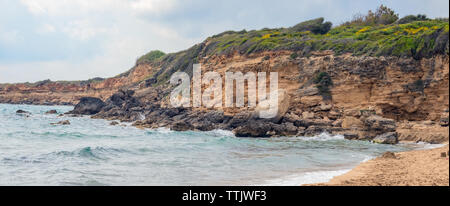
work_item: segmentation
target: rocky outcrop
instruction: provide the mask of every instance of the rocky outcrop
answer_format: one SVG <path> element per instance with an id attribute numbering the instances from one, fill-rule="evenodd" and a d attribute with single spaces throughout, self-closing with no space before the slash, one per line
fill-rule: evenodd
<path id="1" fill-rule="evenodd" d="M 230 56 L 206 56 L 197 61 L 202 64 L 202 72 L 215 71 L 220 73 L 241 71 L 250 72 L 279 72 L 279 86 L 281 93 L 279 101 L 280 108 L 275 118 L 269 120 L 259 119 L 257 114 L 264 107 L 252 108 L 221 108 L 217 109 L 201 108 L 169 108 L 168 97 L 172 88 L 150 74 L 155 71 L 162 76 L 170 76 L 172 65 L 164 64 L 164 68 L 157 64 L 139 65 L 134 69 L 118 78 L 92 84 L 90 89 L 86 89 L 81 92 L 69 91 L 65 94 L 71 95 L 71 99 L 65 97 L 64 102 L 76 102 L 81 98 L 80 105 L 74 109 L 79 110 L 84 103 L 83 96 L 92 96 L 104 101 L 104 106 L 97 100 L 99 107 L 93 112 L 76 112 L 76 114 L 97 113 L 92 117 L 130 122 L 139 127 L 150 128 L 166 127 L 178 131 L 195 130 L 204 131 L 219 129 L 234 131 L 237 136 L 265 137 L 280 136 L 310 136 L 325 132 L 342 135 L 347 139 L 376 141 L 385 135 L 390 137 L 396 132 L 398 141 L 422 141 L 434 143 L 448 142 L 449 70 L 449 55 L 436 55 L 430 58 L 415 59 L 411 58 L 354 56 L 350 54 L 335 55 L 330 51 L 314 54 L 310 56 L 291 58 L 292 51 L 277 51 L 275 52 L 261 52 L 250 55 L 230 54 Z M 13 102 L 17 100 L 33 102 L 63 102 L 53 96 L 63 92 L 42 92 L 17 85 L 8 88 L 0 91 L 0 102 Z M 26 91 L 13 97 L 12 91 Z M 141 75 L 147 75 L 148 81 L 142 81 Z M 386 138 L 382 142 L 392 142 L 393 138 Z M 133 81 L 126 80 L 131 74 Z"/>
<path id="2" fill-rule="evenodd" d="M 80 99 L 80 101 L 75 107 L 73 111 L 68 112 L 68 114 L 87 115 L 92 115 L 96 114 L 101 111 L 104 106 L 105 108 L 105 103 L 100 99 L 92 97 L 84 97 Z"/>
<path id="3" fill-rule="evenodd" d="M 70 125 L 71 124 L 69 120 L 63 120 L 65 121 L 60 121 L 56 123 L 51 123 L 51 125 Z"/>
<path id="4" fill-rule="evenodd" d="M 387 133 L 384 133 L 386 134 L 376 136 L 373 140 L 374 143 L 385 144 L 396 144 L 398 143 L 398 139 L 397 134 L 396 132 L 391 132 Z"/>
<path id="5" fill-rule="evenodd" d="M 44 114 L 58 114 L 57 110 L 50 110 L 51 111 L 48 111 Z"/>
<path id="6" fill-rule="evenodd" d="M 22 110 L 18 110 L 17 109 L 16 114 L 32 114 L 30 112 Z"/>

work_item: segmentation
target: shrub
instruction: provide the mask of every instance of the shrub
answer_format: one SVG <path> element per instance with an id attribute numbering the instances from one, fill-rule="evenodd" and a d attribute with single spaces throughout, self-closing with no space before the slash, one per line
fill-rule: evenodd
<path id="1" fill-rule="evenodd" d="M 430 20 L 425 16 L 427 15 L 423 15 L 419 14 L 420 15 L 409 15 L 404 17 L 400 19 L 395 23 L 400 24 L 405 24 L 410 23 L 416 21 L 421 21 Z"/>
<path id="2" fill-rule="evenodd" d="M 300 56 L 297 54 L 299 53 L 295 52 L 291 54 L 290 57 L 291 59 L 295 59 Z"/>
<path id="3" fill-rule="evenodd" d="M 316 87 L 319 91 L 319 93 L 323 98 L 325 100 L 331 100 L 332 98 L 331 92 L 329 87 L 333 85 L 332 80 L 328 73 L 324 72 L 321 72 L 315 77 L 314 82 L 316 85 L 317 83 Z"/>
<path id="4" fill-rule="evenodd" d="M 324 22 L 324 18 L 320 17 L 322 18 L 319 18 L 303 22 L 296 25 L 290 28 L 290 31 L 297 32 L 303 32 L 310 31 L 315 34 L 325 34 L 331 29 L 332 25 L 332 23 L 330 22 Z"/>
<path id="5" fill-rule="evenodd" d="M 157 59 L 158 59 L 163 56 L 165 56 L 165 53 L 161 51 L 157 50 L 154 50 L 144 55 L 137 60 L 137 64 L 148 63 L 152 62 Z"/>
<path id="6" fill-rule="evenodd" d="M 367 15 L 365 15 L 359 14 L 355 15 L 351 21 L 344 23 L 344 25 L 361 25 L 365 26 L 378 25 L 386 25 L 391 24 L 397 21 L 399 17 L 398 16 L 393 10 L 383 5 L 382 5 L 374 12 L 370 10 L 369 11 Z"/>

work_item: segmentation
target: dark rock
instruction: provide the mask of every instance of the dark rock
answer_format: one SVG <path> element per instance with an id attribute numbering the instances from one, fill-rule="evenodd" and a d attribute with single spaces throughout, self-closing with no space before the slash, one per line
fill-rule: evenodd
<path id="1" fill-rule="evenodd" d="M 387 133 L 384 134 L 380 135 L 379 135 L 373 139 L 374 144 L 375 143 L 384 144 L 397 144 L 398 142 L 398 134 L 395 132 L 391 132 Z"/>
<path id="2" fill-rule="evenodd" d="M 197 121 L 191 122 L 192 127 L 197 130 L 204 131 L 210 131 L 215 129 L 214 125 L 210 122 L 206 120 L 195 120 Z"/>
<path id="3" fill-rule="evenodd" d="M 272 126 L 274 131 L 276 135 L 281 136 L 292 136 L 297 135 L 298 131 L 297 127 L 292 123 L 284 123 L 282 124 L 273 124 Z"/>
<path id="4" fill-rule="evenodd" d="M 51 110 L 49 111 L 48 111 L 44 114 L 55 114 L 59 113 L 55 110 Z"/>
<path id="5" fill-rule="evenodd" d="M 51 125 L 70 125 L 71 124 L 69 120 L 63 120 L 65 121 L 61 121 L 56 123 L 51 123 Z"/>
<path id="6" fill-rule="evenodd" d="M 449 118 L 447 117 L 445 118 L 441 118 L 440 121 L 440 125 L 443 127 L 448 127 L 449 125 Z"/>
<path id="7" fill-rule="evenodd" d="M 382 157 L 382 158 L 389 159 L 397 159 L 396 155 L 394 154 L 396 153 L 391 152 L 387 152 L 383 154 Z"/>
<path id="8" fill-rule="evenodd" d="M 442 154 L 441 152 L 441 157 L 444 158 L 445 158 L 447 157 L 447 153 L 443 152 Z"/>
<path id="9" fill-rule="evenodd" d="M 69 114 L 87 115 L 91 115 L 99 113 L 105 105 L 105 104 L 101 99 L 92 97 L 84 97 L 80 99 L 80 101 L 75 107 L 73 111 L 69 112 Z"/>
<path id="10" fill-rule="evenodd" d="M 308 127 L 305 131 L 305 135 L 308 136 L 314 136 L 325 132 L 330 133 L 331 133 L 331 128 L 329 127 L 315 126 L 312 126 Z"/>
<path id="11" fill-rule="evenodd" d="M 187 131 L 191 129 L 193 127 L 186 122 L 184 121 L 179 121 L 177 122 L 176 122 L 172 125 L 171 125 L 170 129 L 174 131 Z"/>
<path id="12" fill-rule="evenodd" d="M 247 124 L 248 122 L 252 117 L 253 116 L 249 113 L 247 112 L 243 112 L 238 114 L 237 114 L 233 116 L 226 127 L 228 129 L 234 129 L 240 126 Z"/>
<path id="13" fill-rule="evenodd" d="M 269 133 L 272 129 L 272 124 L 269 122 L 260 121 L 256 121 L 254 122 L 248 123 L 233 130 L 233 133 L 238 137 L 269 137 L 273 135 L 269 134 Z"/>
<path id="14" fill-rule="evenodd" d="M 17 109 L 16 114 L 32 114 L 30 112 L 22 110 L 18 110 Z"/>
<path id="15" fill-rule="evenodd" d="M 355 133 L 345 133 L 344 136 L 345 139 L 350 140 L 355 140 L 359 139 L 359 135 Z"/>
<path id="16" fill-rule="evenodd" d="M 110 125 L 115 126 L 115 125 L 119 125 L 119 122 L 115 121 L 112 121 L 110 124 Z"/>

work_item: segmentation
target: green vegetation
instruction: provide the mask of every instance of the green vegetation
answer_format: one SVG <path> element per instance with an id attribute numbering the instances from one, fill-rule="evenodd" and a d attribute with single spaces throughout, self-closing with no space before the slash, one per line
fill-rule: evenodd
<path id="1" fill-rule="evenodd" d="M 419 14 L 420 15 L 409 15 L 404 17 L 400 19 L 395 23 L 400 24 L 405 24 L 410 23 L 416 21 L 423 21 L 430 20 L 425 16 L 427 15 L 423 15 Z"/>
<path id="2" fill-rule="evenodd" d="M 374 12 L 373 13 L 370 9 L 367 14 L 367 15 L 358 14 L 354 16 L 352 20 L 343 24 L 347 25 L 356 25 L 365 26 L 382 25 L 386 25 L 391 24 L 397 21 L 399 18 L 398 14 L 397 14 L 391 9 L 383 5 L 382 5 Z"/>
<path id="3" fill-rule="evenodd" d="M 295 32 L 305 32 L 309 31 L 315 34 L 325 34 L 331 29 L 332 25 L 332 23 L 330 22 L 325 22 L 324 24 L 324 18 L 319 18 L 315 19 L 303 22 L 296 25 L 290 28 L 290 31 Z"/>
<path id="4" fill-rule="evenodd" d="M 202 43 L 196 45 L 185 51 L 165 55 L 161 52 L 154 51 L 139 58 L 138 63 L 151 62 L 163 68 L 153 76 L 159 84 L 166 82 L 172 73 L 179 71 L 184 71 L 191 74 L 192 65 L 209 56 L 218 55 L 230 56 L 235 54 L 248 55 L 265 51 L 275 51 L 286 50 L 294 52 L 290 58 L 309 57 L 313 51 L 333 50 L 336 55 L 348 53 L 358 56 L 386 56 L 411 57 L 416 59 L 427 58 L 437 54 L 449 54 L 449 24 L 448 19 L 428 19 L 425 15 L 407 16 L 400 19 L 394 11 L 384 6 L 380 6 L 375 12 L 369 11 L 367 15 L 358 15 L 350 21 L 331 29 L 331 23 L 325 22 L 323 18 L 306 21 L 289 28 L 282 28 L 245 31 L 227 31 L 209 38 Z"/>
<path id="5" fill-rule="evenodd" d="M 353 53 L 354 55 L 385 56 L 413 57 L 417 58 L 428 57 L 437 53 L 448 53 L 448 22 L 437 20 L 427 20 L 425 21 L 415 21 L 405 24 L 377 24 L 372 26 L 354 25 L 344 25 L 331 29 L 327 34 L 315 34 L 311 31 L 295 32 L 290 29 L 268 29 L 243 33 L 228 33 L 224 35 L 207 39 L 211 47 L 207 49 L 208 54 L 225 55 L 232 54 L 237 51 L 241 54 L 249 54 L 262 51 L 285 50 L 297 51 L 299 55 L 307 56 L 311 51 L 332 50 L 337 54 L 348 53 Z"/>
<path id="6" fill-rule="evenodd" d="M 164 52 L 157 50 L 153 51 L 151 51 L 148 53 L 144 55 L 137 60 L 137 64 L 148 63 L 150 63 L 166 55 Z"/>
<path id="7" fill-rule="evenodd" d="M 330 88 L 333 84 L 332 80 L 328 73 L 324 72 L 320 72 L 314 79 L 314 83 L 317 84 L 316 87 L 319 91 L 319 93 L 323 98 L 325 100 L 331 100 L 332 96 L 331 93 Z"/>

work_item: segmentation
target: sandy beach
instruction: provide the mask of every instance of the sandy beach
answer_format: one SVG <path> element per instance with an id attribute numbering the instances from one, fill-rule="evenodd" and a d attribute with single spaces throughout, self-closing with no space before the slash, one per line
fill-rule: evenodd
<path id="1" fill-rule="evenodd" d="M 317 184 L 317 186 L 449 186 L 449 161 L 448 156 L 449 146 L 447 145 L 440 148 L 428 150 L 413 151 L 397 153 L 386 154 L 377 158 L 361 164 L 346 174 L 333 178 L 330 182 L 326 183 Z M 442 153 L 446 153 L 446 157 L 441 157 Z"/>

